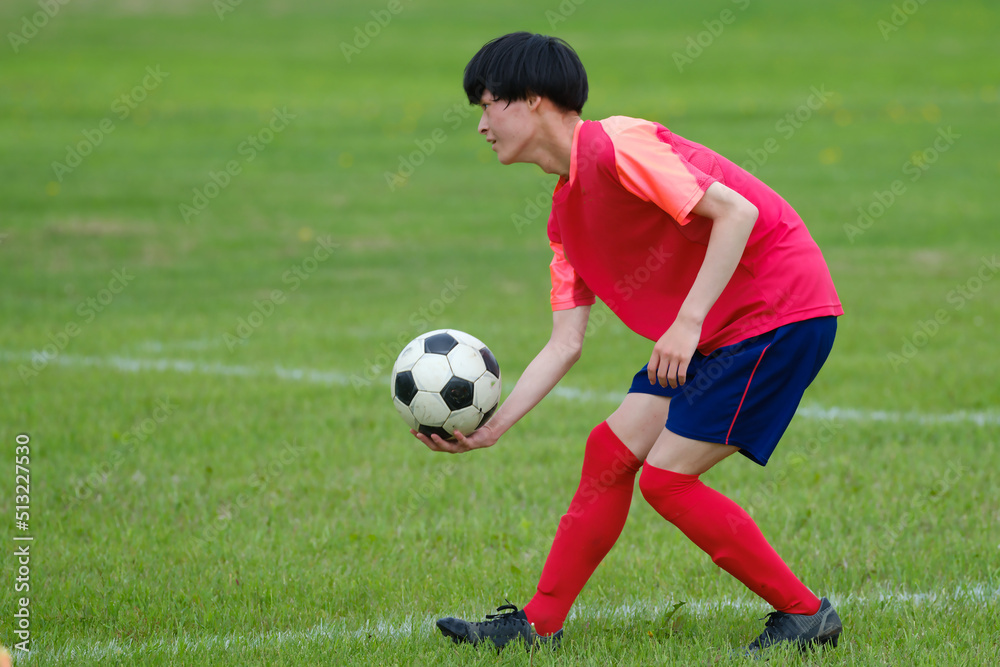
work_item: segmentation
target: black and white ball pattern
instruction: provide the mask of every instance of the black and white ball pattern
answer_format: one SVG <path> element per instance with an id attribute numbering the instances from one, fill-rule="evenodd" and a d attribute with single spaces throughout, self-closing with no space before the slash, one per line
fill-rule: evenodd
<path id="1" fill-rule="evenodd" d="M 467 436 L 485 423 L 497 409 L 501 393 L 501 382 L 499 365 L 491 351 L 478 339 L 466 333 L 451 329 L 441 329 L 422 334 L 409 343 L 400 353 L 394 365 L 390 381 L 393 404 L 406 423 L 412 428 L 429 435 L 435 433 L 444 438 L 451 438 L 455 429 Z"/>

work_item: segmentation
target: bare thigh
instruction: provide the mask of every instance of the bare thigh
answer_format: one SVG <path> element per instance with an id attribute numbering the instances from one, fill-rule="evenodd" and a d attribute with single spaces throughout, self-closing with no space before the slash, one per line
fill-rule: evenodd
<path id="1" fill-rule="evenodd" d="M 648 454 L 647 462 L 652 466 L 682 474 L 699 475 L 705 472 L 719 462 L 737 451 L 739 447 L 695 440 L 678 435 L 662 428 Z"/>
<path id="2" fill-rule="evenodd" d="M 612 431 L 636 457 L 640 461 L 644 461 L 663 430 L 667 418 L 670 399 L 665 397 L 639 393 L 629 393 L 612 415 L 608 417 L 607 422 Z"/>

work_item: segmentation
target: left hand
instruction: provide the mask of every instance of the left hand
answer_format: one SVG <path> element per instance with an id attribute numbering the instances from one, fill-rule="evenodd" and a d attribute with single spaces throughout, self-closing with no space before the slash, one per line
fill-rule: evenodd
<path id="1" fill-rule="evenodd" d="M 697 348 L 701 334 L 701 324 L 678 318 L 655 344 L 648 366 L 648 374 L 650 385 L 659 382 L 660 386 L 675 388 L 686 383 L 688 366 Z"/>

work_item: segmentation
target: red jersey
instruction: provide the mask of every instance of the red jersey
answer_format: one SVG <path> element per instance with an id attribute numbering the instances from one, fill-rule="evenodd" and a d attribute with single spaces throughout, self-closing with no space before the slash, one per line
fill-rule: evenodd
<path id="1" fill-rule="evenodd" d="M 553 250 L 551 303 L 554 311 L 594 303 L 596 294 L 633 331 L 655 342 L 670 327 L 694 282 L 707 250 L 712 220 L 690 213 L 712 183 L 719 182 L 739 193 L 756 206 L 760 213 L 734 274 L 705 319 L 698 349 L 704 354 L 792 322 L 843 313 L 825 260 L 800 217 L 784 199 L 747 171 L 708 148 L 678 136 L 660 124 L 617 115 L 601 121 L 581 121 L 574 130 L 569 177 L 558 180 L 547 230 Z"/>

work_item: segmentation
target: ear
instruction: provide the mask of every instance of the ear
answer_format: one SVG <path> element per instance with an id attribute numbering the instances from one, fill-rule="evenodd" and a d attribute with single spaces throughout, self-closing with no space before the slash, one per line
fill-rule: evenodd
<path id="1" fill-rule="evenodd" d="M 526 99 L 526 103 L 530 111 L 537 111 L 540 107 L 542 103 L 543 98 L 539 95 L 529 92 Z"/>

